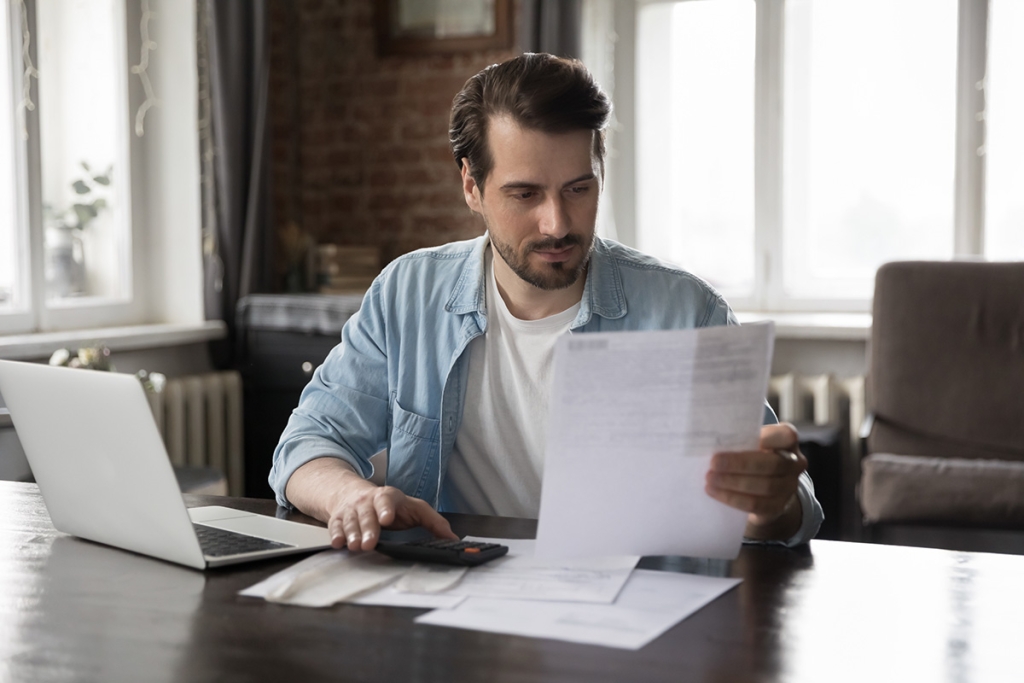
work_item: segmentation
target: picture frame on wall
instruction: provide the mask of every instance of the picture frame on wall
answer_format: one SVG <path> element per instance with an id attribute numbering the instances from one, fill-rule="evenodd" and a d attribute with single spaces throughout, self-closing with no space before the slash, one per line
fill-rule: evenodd
<path id="1" fill-rule="evenodd" d="M 485 50 L 508 49 L 513 46 L 514 33 L 513 0 L 376 0 L 375 17 L 378 41 L 378 53 L 382 56 L 404 55 L 408 56 L 444 54 Z"/>

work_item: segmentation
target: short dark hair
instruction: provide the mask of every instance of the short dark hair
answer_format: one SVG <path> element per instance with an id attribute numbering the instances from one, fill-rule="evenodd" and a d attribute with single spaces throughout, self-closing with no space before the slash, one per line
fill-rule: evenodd
<path id="1" fill-rule="evenodd" d="M 594 131 L 593 152 L 600 162 L 602 177 L 604 172 L 604 135 L 611 111 L 611 102 L 581 62 L 541 53 L 526 53 L 500 64 L 491 65 L 469 79 L 454 99 L 450 120 L 449 138 L 456 164 L 461 170 L 463 157 L 468 160 L 472 177 L 483 193 L 483 183 L 493 167 L 493 159 L 487 144 L 488 122 L 492 117 L 506 115 L 525 128 L 551 133 L 559 133 L 581 130 Z"/>

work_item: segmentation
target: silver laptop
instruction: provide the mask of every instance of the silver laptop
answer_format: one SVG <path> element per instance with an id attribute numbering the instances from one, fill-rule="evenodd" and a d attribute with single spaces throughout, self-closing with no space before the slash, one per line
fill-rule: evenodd
<path id="1" fill-rule="evenodd" d="M 140 382 L 131 375 L 0 360 L 0 389 L 55 528 L 78 537 L 200 569 L 329 547 L 330 539 L 326 529 L 218 506 L 187 509 Z"/>

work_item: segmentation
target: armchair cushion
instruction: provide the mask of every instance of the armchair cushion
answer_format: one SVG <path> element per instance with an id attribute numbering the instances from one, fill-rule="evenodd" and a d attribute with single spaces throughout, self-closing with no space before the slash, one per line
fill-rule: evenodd
<path id="1" fill-rule="evenodd" d="M 874 453 L 863 460 L 860 493 L 862 511 L 867 522 L 921 522 L 1005 528 L 1024 528 L 1024 462 L 972 458 L 928 457 Z"/>

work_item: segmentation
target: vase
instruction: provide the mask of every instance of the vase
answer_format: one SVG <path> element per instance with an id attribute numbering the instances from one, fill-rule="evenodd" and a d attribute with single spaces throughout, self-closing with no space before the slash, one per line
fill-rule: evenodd
<path id="1" fill-rule="evenodd" d="M 47 298 L 56 299 L 83 296 L 86 292 L 85 254 L 79 230 L 62 224 L 47 226 L 45 232 L 45 274 Z"/>

